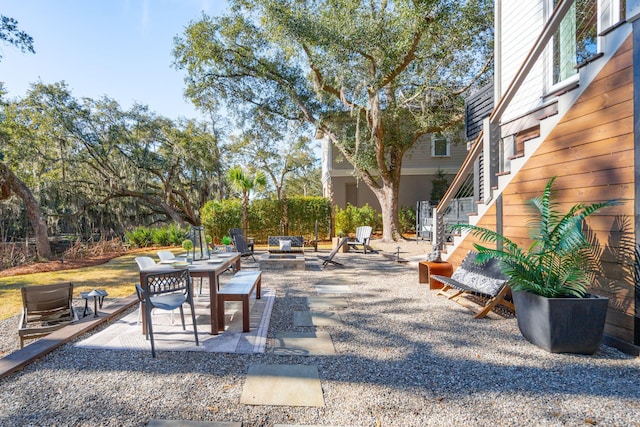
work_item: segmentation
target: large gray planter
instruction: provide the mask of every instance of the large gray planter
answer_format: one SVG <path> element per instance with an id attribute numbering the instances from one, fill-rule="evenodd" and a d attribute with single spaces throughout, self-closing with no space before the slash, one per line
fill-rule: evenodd
<path id="1" fill-rule="evenodd" d="M 547 298 L 524 291 L 513 291 L 513 297 L 518 325 L 523 336 L 529 341 L 539 347 L 553 353 L 567 353 L 592 354 L 597 351 L 602 341 L 608 304 L 608 298 L 592 295 L 586 298 Z"/>

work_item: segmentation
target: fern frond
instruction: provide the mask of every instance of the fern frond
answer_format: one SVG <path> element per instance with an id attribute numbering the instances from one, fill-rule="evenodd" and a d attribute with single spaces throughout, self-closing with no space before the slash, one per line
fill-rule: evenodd
<path id="1" fill-rule="evenodd" d="M 495 249 L 474 242 L 474 248 L 478 251 L 477 262 L 481 263 L 491 258 L 498 259 L 503 273 L 508 276 L 512 289 L 529 291 L 542 296 L 551 297 L 573 296 L 582 297 L 594 279 L 598 264 L 594 249 L 585 236 L 583 230 L 583 220 L 603 208 L 622 204 L 615 200 L 586 205 L 579 203 L 570 208 L 568 212 L 563 215 L 558 212 L 558 204 L 552 200 L 552 186 L 555 180 L 555 176 L 547 184 L 541 196 L 530 199 L 529 204 L 537 213 L 527 222 L 533 232 L 531 244 L 527 250 L 522 249 L 511 240 L 492 230 L 468 224 L 456 224 L 449 227 L 450 230 L 466 230 L 483 242 L 495 244 Z"/>

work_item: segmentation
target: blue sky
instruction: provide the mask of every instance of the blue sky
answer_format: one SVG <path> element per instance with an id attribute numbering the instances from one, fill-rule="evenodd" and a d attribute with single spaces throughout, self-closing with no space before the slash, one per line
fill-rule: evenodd
<path id="1" fill-rule="evenodd" d="M 136 103 L 148 105 L 151 111 L 172 119 L 180 117 L 197 118 L 202 117 L 183 96 L 183 73 L 171 67 L 174 36 L 181 35 L 189 23 L 200 18 L 203 11 L 209 15 L 221 15 L 226 7 L 226 0 L 3 0 L 0 6 L 0 14 L 17 20 L 19 28 L 33 37 L 36 54 L 24 53 L 12 46 L 1 44 L 0 79 L 8 93 L 7 98 L 24 97 L 31 83 L 40 82 L 47 84 L 65 81 L 76 98 L 87 97 L 96 99 L 105 95 L 117 101 L 126 110 Z"/>

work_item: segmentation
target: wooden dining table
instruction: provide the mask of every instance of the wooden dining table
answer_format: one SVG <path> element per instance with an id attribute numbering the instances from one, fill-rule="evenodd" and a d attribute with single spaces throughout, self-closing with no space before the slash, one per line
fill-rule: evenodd
<path id="1" fill-rule="evenodd" d="M 212 254 L 210 259 L 200 260 L 194 261 L 187 266 L 191 277 L 195 277 L 208 278 L 209 286 L 211 334 L 218 335 L 219 331 L 217 294 L 219 283 L 219 276 L 227 270 L 231 266 L 235 264 L 235 270 L 239 271 L 241 267 L 241 254 L 237 252 L 227 252 L 223 253 Z M 160 273 L 174 271 L 178 268 L 185 268 L 183 267 L 173 267 L 173 263 L 181 260 L 177 259 L 175 261 L 159 263 L 153 266 L 146 268 L 140 270 L 140 282 L 142 286 L 145 282 L 148 274 Z M 146 321 L 146 316 L 142 316 L 142 333 L 146 335 L 147 328 Z"/>

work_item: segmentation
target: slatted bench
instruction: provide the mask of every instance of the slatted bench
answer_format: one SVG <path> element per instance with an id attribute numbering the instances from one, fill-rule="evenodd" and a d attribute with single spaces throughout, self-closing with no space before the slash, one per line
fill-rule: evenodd
<path id="1" fill-rule="evenodd" d="M 255 288 L 256 294 L 256 299 L 261 299 L 261 271 L 252 271 L 242 270 L 237 272 L 234 276 L 221 286 L 217 293 L 218 305 L 218 324 L 220 330 L 224 330 L 224 303 L 227 301 L 242 301 L 243 323 L 243 332 L 250 332 L 250 316 L 249 299 Z"/>
<path id="2" fill-rule="evenodd" d="M 474 318 L 481 318 L 487 316 L 498 303 L 514 311 L 513 303 L 504 298 L 509 293 L 508 278 L 504 276 L 499 267 L 498 260 L 492 259 L 482 264 L 477 264 L 475 260 L 478 252 L 470 251 L 464 259 L 461 265 L 456 269 L 451 277 L 439 275 L 431 275 L 431 279 L 441 282 L 444 286 L 438 291 L 437 295 L 443 295 L 475 312 Z M 471 293 L 488 298 L 487 302 L 478 309 L 467 298 Z"/>
<path id="3" fill-rule="evenodd" d="M 304 240 L 303 236 L 268 236 L 268 251 L 271 253 L 283 253 L 300 252 L 304 252 Z M 286 250 L 283 243 L 288 241 L 288 247 Z"/>

